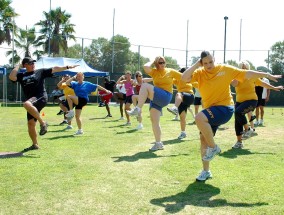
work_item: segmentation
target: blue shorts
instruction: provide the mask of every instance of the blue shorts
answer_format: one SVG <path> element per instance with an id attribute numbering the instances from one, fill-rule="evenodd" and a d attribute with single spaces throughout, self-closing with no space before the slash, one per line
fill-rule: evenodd
<path id="1" fill-rule="evenodd" d="M 153 108 L 158 109 L 156 110 L 162 111 L 162 108 L 168 105 L 170 102 L 172 98 L 172 93 L 169 92 L 157 87 L 154 87 L 154 96 L 153 100 L 150 101 L 150 109 Z"/>
<path id="2" fill-rule="evenodd" d="M 234 112 L 234 106 L 213 106 L 203 110 L 202 111 L 206 116 L 214 134 L 214 136 L 219 126 L 228 122 L 231 118 Z"/>

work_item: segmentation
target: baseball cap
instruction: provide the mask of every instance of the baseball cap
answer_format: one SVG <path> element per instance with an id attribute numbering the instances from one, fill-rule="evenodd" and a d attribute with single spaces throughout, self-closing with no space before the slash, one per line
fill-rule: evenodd
<path id="1" fill-rule="evenodd" d="M 30 57 L 25 57 L 22 61 L 22 65 L 26 64 L 27 63 L 36 62 L 36 60 L 35 60 Z"/>

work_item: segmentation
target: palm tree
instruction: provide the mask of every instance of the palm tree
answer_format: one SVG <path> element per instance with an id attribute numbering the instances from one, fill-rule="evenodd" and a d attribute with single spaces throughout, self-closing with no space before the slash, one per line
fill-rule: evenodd
<path id="1" fill-rule="evenodd" d="M 10 0 L 0 0 L 0 45 L 5 42 L 7 42 L 9 46 L 10 45 L 12 40 L 11 35 L 12 32 L 14 27 L 15 32 L 17 27 L 14 24 L 14 20 L 13 22 L 14 17 L 18 16 L 18 14 L 14 12 L 14 10 L 10 5 L 12 1 Z"/>
<path id="2" fill-rule="evenodd" d="M 44 16 L 45 16 L 45 20 L 41 20 L 37 23 L 35 25 L 41 26 L 40 33 L 43 34 L 39 36 L 39 40 L 43 40 L 44 42 L 44 49 L 47 54 L 49 51 L 49 32 L 50 34 L 50 52 L 54 55 L 59 54 L 60 48 L 62 48 L 66 54 L 68 48 L 67 41 L 68 39 L 72 39 L 76 42 L 75 36 L 72 34 L 75 33 L 74 27 L 75 25 L 70 23 L 71 14 L 67 14 L 65 10 L 61 10 L 61 7 L 59 7 L 54 10 L 51 10 L 50 13 L 46 12 L 43 12 Z"/>
<path id="3" fill-rule="evenodd" d="M 36 38 L 35 29 L 36 28 L 31 28 L 26 30 L 22 29 L 19 29 L 19 34 L 16 34 L 16 39 L 14 39 L 15 48 L 14 53 L 14 63 L 19 63 L 20 59 L 24 57 L 27 57 L 36 56 L 37 59 L 44 54 L 44 51 L 39 50 L 37 49 L 43 45 L 41 41 Z M 11 56 L 11 57 L 8 62 L 12 64 L 13 51 L 7 51 L 5 56 Z M 34 51 L 32 53 L 32 50 L 36 50 Z"/>

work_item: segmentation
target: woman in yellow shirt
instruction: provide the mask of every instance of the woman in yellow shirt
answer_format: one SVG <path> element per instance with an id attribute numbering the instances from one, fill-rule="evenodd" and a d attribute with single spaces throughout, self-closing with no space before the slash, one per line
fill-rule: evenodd
<path id="1" fill-rule="evenodd" d="M 231 82 L 235 79 L 241 82 L 246 79 L 267 77 L 271 80 L 275 81 L 282 76 L 280 75 L 273 75 L 255 71 L 240 69 L 232 66 L 221 64 L 215 65 L 214 58 L 208 51 L 202 51 L 200 60 L 196 62 L 193 66 L 187 69 L 182 75 L 182 79 L 187 82 L 198 82 L 199 90 L 202 98 L 204 109 L 196 115 L 195 120 L 197 126 L 200 132 L 201 153 L 203 168 L 200 174 L 196 179 L 198 181 L 204 181 L 212 177 L 209 167 L 209 162 L 213 159 L 215 155 L 219 154 L 222 151 L 214 141 L 214 136 L 219 126 L 229 121 L 233 115 L 234 109 L 234 104 L 231 93 L 230 86 Z"/>
<path id="2" fill-rule="evenodd" d="M 154 135 L 155 139 L 155 143 L 153 147 L 148 150 L 153 151 L 160 150 L 164 149 L 163 143 L 161 141 L 161 135 L 160 118 L 163 107 L 167 106 L 170 102 L 172 98 L 173 90 L 173 78 L 181 79 L 181 73 L 174 69 L 166 68 L 166 61 L 163 56 L 156 57 L 154 62 L 149 62 L 144 65 L 144 70 L 151 78 L 152 76 L 154 86 L 148 83 L 142 83 L 138 98 L 138 102 L 137 106 L 133 109 L 129 111 L 127 111 L 129 115 L 134 116 L 141 116 L 141 109 L 148 97 L 150 101 L 150 116 L 152 124 L 152 128 Z"/>
<path id="3" fill-rule="evenodd" d="M 243 148 L 242 138 L 248 138 L 253 133 L 253 129 L 249 127 L 247 119 L 246 114 L 254 110 L 256 107 L 258 99 L 257 95 L 255 91 L 255 86 L 260 86 L 277 91 L 283 90 L 283 86 L 275 87 L 271 85 L 266 83 L 260 79 L 254 79 L 246 79 L 242 82 L 235 80 L 232 81 L 232 86 L 235 87 L 236 93 L 235 116 L 235 131 L 237 138 L 237 142 L 231 148 Z M 249 70 L 250 66 L 247 61 L 243 61 L 239 63 L 239 68 Z"/>

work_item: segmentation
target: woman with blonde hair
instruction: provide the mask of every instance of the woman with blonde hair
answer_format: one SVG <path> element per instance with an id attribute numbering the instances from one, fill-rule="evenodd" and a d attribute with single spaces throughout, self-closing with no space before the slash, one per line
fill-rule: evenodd
<path id="1" fill-rule="evenodd" d="M 243 148 L 243 143 L 242 139 L 249 138 L 254 131 L 253 128 L 249 127 L 248 121 L 246 117 L 246 114 L 253 111 L 256 107 L 258 99 L 255 90 L 255 86 L 260 86 L 277 91 L 279 91 L 284 88 L 281 86 L 275 87 L 271 85 L 266 83 L 258 78 L 254 79 L 253 78 L 249 79 L 245 79 L 244 81 L 240 82 L 234 79 L 231 84 L 234 88 L 235 86 L 236 94 L 235 113 L 234 111 L 235 119 L 235 131 L 237 138 L 237 142 L 231 148 Z M 250 70 L 250 64 L 246 61 L 241 61 L 239 64 L 239 68 L 247 70 Z"/>
<path id="2" fill-rule="evenodd" d="M 69 86 L 73 89 L 74 89 L 75 95 L 68 95 L 66 98 L 70 109 L 66 115 L 67 118 L 72 119 L 75 115 L 76 121 L 78 127 L 78 131 L 74 134 L 76 135 L 80 135 L 84 133 L 82 129 L 82 125 L 81 116 L 82 108 L 88 103 L 89 99 L 89 94 L 97 90 L 97 89 L 105 91 L 107 94 L 111 93 L 110 91 L 104 88 L 99 85 L 86 81 L 84 81 L 84 75 L 82 72 L 78 72 L 77 74 L 66 81 L 66 85 Z M 74 112 L 73 108 L 75 105 L 75 114 Z"/>
<path id="3" fill-rule="evenodd" d="M 141 110 L 147 98 L 149 98 L 150 102 L 150 116 L 152 125 L 152 129 L 154 134 L 155 139 L 155 143 L 153 147 L 148 150 L 153 151 L 160 150 L 164 149 L 163 143 L 161 141 L 161 134 L 160 119 L 162 108 L 168 105 L 172 99 L 173 91 L 173 80 L 174 78 L 178 80 L 181 79 L 181 73 L 174 69 L 166 68 L 166 61 L 164 57 L 158 55 L 154 61 L 146 63 L 144 66 L 144 70 L 149 76 L 153 78 L 153 82 L 154 86 L 148 83 L 143 83 L 140 90 L 138 98 L 138 103 L 136 107 L 130 111 L 127 111 L 129 115 L 136 116 L 141 116 Z"/>

